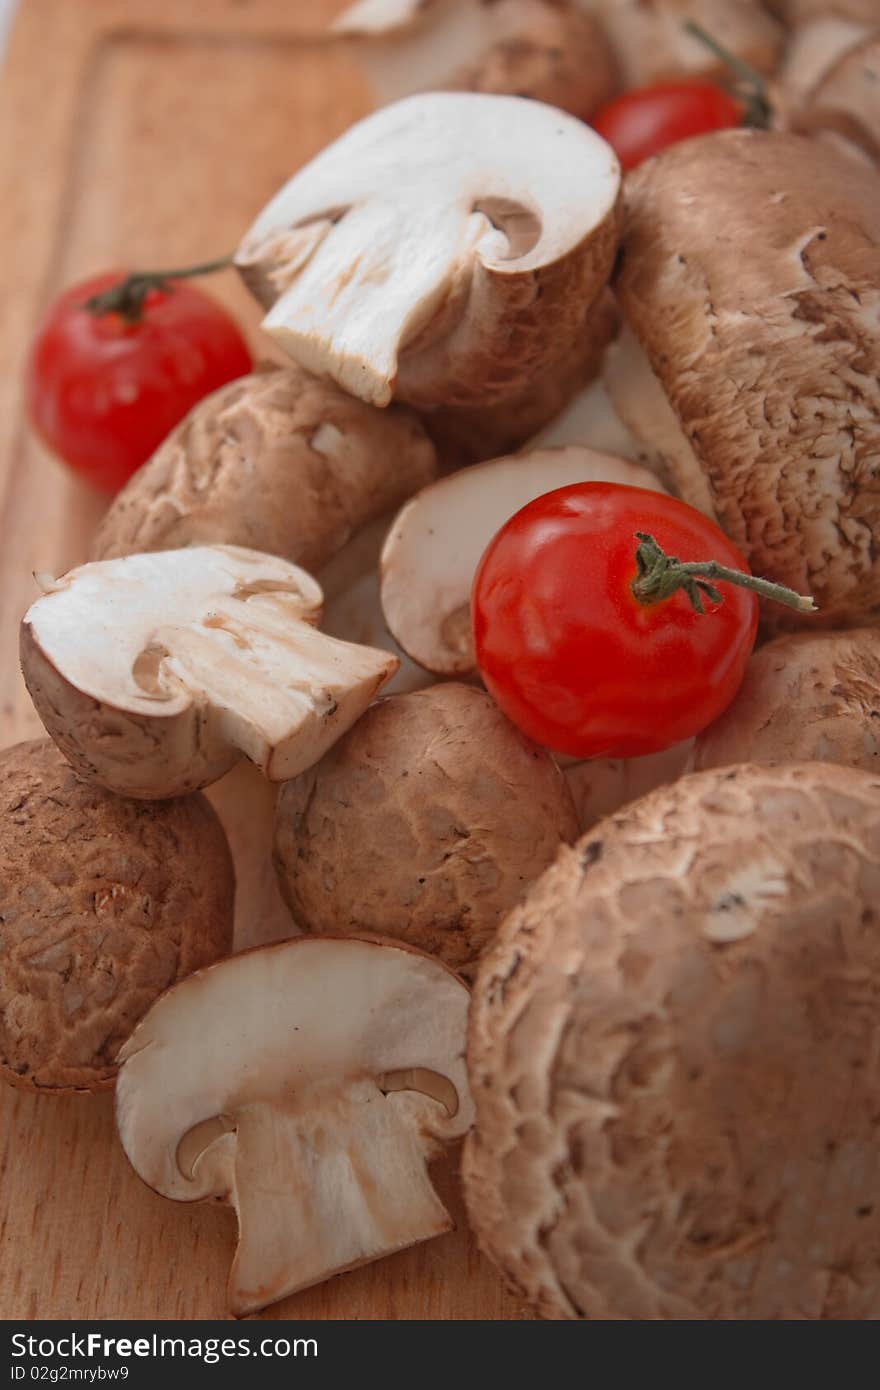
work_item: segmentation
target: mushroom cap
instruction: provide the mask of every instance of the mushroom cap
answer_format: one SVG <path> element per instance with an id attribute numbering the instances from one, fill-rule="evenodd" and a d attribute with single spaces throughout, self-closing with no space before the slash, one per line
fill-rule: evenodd
<path id="1" fill-rule="evenodd" d="M 733 54 L 761 72 L 772 72 L 778 60 L 783 40 L 783 31 L 758 0 L 642 0 L 593 0 L 591 7 L 605 29 L 627 89 L 663 80 L 684 77 L 728 77 L 724 64 L 706 47 L 683 27 L 687 18 L 698 22 Z"/>
<path id="2" fill-rule="evenodd" d="M 550 106 L 518 98 L 469 93 L 430 93 L 395 102 L 357 123 L 294 176 L 260 214 L 240 246 L 235 260 L 248 286 L 269 309 L 262 326 L 289 355 L 320 376 L 329 375 L 352 394 L 385 406 L 393 395 L 418 406 L 495 404 L 566 355 L 609 276 L 617 240 L 620 170 L 612 149 L 583 123 Z"/>
<path id="3" fill-rule="evenodd" d="M 876 1265 L 880 1220 L 875 1057 L 880 1046 L 880 929 L 880 778 L 829 764 L 798 764 L 698 772 L 652 794 L 596 827 L 560 857 L 508 918 L 479 972 L 472 1003 L 468 1059 L 477 1117 L 465 1154 L 465 1189 L 470 1218 L 482 1246 L 546 1316 L 638 1319 L 872 1319 L 880 1312 Z"/>
<path id="4" fill-rule="evenodd" d="M 856 21 L 825 14 L 805 21 L 789 36 L 784 56 L 774 80 L 772 97 L 776 128 L 786 128 L 785 122 L 791 123 L 793 113 L 841 56 L 865 37 L 865 26 Z"/>
<path id="5" fill-rule="evenodd" d="M 389 531 L 381 556 L 381 600 L 389 630 L 405 652 L 424 668 L 445 676 L 464 674 L 475 669 L 470 613 L 471 588 L 479 562 L 491 540 L 508 520 L 525 505 L 548 492 L 574 483 L 601 480 L 664 491 L 657 477 L 637 464 L 578 445 L 563 448 L 539 450 L 488 461 L 446 476 L 422 490 L 403 506 Z"/>
<path id="6" fill-rule="evenodd" d="M 510 724 L 483 690 L 454 683 L 442 683 L 426 690 L 384 698 L 371 707 L 346 738 L 310 772 L 281 788 L 276 822 L 275 861 L 283 893 L 298 924 L 310 933 L 378 932 L 426 950 L 466 974 L 494 934 L 503 915 L 553 859 L 561 844 L 573 841 L 579 828 L 568 787 L 551 756 L 531 743 Z"/>
<path id="7" fill-rule="evenodd" d="M 50 740 L 38 740 L 9 747 L 0 754 L 0 855 L 4 866 L 0 886 L 0 1076 L 15 1086 L 52 1093 L 104 1090 L 113 1084 L 117 1051 L 154 1000 L 171 984 L 231 950 L 235 878 L 225 834 L 209 803 L 199 794 L 169 802 L 139 802 L 117 798 L 81 780 Z"/>
<path id="8" fill-rule="evenodd" d="M 815 18 L 841 18 L 869 25 L 878 18 L 876 0 L 768 0 L 768 8 L 778 15 L 787 25 L 794 26 Z"/>
<path id="9" fill-rule="evenodd" d="M 520 393 L 495 406 L 443 407 L 423 413 L 422 419 L 429 436 L 437 447 L 442 471 L 450 471 L 473 463 L 501 457 L 517 450 L 544 428 L 551 425 L 597 375 L 606 349 L 617 331 L 620 317 L 613 295 L 606 289 L 591 310 L 588 327 L 564 358 L 530 381 Z"/>
<path id="10" fill-rule="evenodd" d="M 724 766 L 735 762 L 804 761 L 829 761 L 880 773 L 880 630 L 868 628 L 841 632 L 788 634 L 762 646 L 751 656 L 739 694 L 724 714 L 696 738 L 694 767 L 701 768 Z"/>
<path id="11" fill-rule="evenodd" d="M 213 546 L 134 555 L 80 566 L 59 580 L 26 612 L 21 629 L 22 667 L 27 687 L 47 731 L 82 775 L 122 794 L 147 797 L 178 795 L 216 780 L 245 755 L 273 782 L 294 776 L 315 760 L 357 718 L 398 664 L 391 654 L 342 642 L 316 631 L 322 597 L 320 586 L 304 571 L 280 559 L 238 547 Z"/>
<path id="12" fill-rule="evenodd" d="M 360 0 L 342 13 L 331 26 L 336 32 L 359 40 L 359 54 L 381 103 L 429 89 L 464 90 L 529 97 L 561 108 L 585 119 L 614 93 L 617 69 L 606 38 L 597 20 L 571 0 L 402 0 Z"/>
<path id="13" fill-rule="evenodd" d="M 396 507 L 436 474 L 435 450 L 414 413 L 399 406 L 380 412 L 294 366 L 241 377 L 201 400 L 113 501 L 93 541 L 92 559 L 106 559 L 138 552 L 174 549 L 193 544 L 231 544 L 275 554 L 313 571 L 328 561 L 363 524 Z"/>
<path id="14" fill-rule="evenodd" d="M 218 1198 L 234 1206 L 239 1219 L 239 1244 L 228 1287 L 232 1312 L 244 1314 L 346 1268 L 450 1228 L 451 1221 L 427 1179 L 426 1164 L 445 1143 L 464 1134 L 474 1117 L 463 1058 L 469 993 L 461 981 L 438 962 L 393 943 L 370 940 L 297 939 L 240 953 L 169 990 L 153 1007 L 122 1051 L 117 1092 L 117 1125 L 125 1153 L 140 1176 L 158 1192 L 179 1202 Z"/>
<path id="15" fill-rule="evenodd" d="M 809 92 L 795 117 L 796 128 L 807 133 L 827 132 L 842 137 L 863 151 L 874 163 L 880 163 L 880 31 L 875 31 L 845 50 L 826 70 Z M 875 19 L 880 23 L 880 8 Z"/>
<path id="16" fill-rule="evenodd" d="M 880 567 L 874 561 L 873 535 L 880 525 L 880 498 L 875 483 L 880 437 L 880 184 L 862 164 L 795 134 L 737 130 L 696 138 L 674 146 L 633 172 L 627 182 L 627 221 L 617 288 L 623 310 L 674 408 L 699 468 L 683 452 L 669 462 L 682 497 L 698 506 L 708 498 L 722 527 L 746 555 L 753 570 L 816 598 L 819 617 L 806 620 L 777 605 L 766 605 L 767 624 L 852 626 L 871 621 L 880 604 Z"/>

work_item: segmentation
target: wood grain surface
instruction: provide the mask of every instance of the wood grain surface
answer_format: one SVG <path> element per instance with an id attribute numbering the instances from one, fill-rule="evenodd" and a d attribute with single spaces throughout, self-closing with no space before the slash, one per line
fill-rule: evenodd
<path id="1" fill-rule="evenodd" d="M 65 475 L 30 436 L 21 409 L 21 370 L 27 345 L 44 304 L 66 283 L 111 266 L 164 267 L 206 259 L 230 250 L 261 204 L 291 172 L 369 108 L 369 94 L 350 56 L 321 35 L 340 0 L 24 0 L 9 45 L 0 91 L 0 701 L 4 745 L 42 732 L 22 684 L 17 661 L 17 624 L 35 594 L 33 571 L 60 573 L 85 558 L 91 532 L 106 503 Z M 111 1097 L 53 1100 L 0 1088 L 0 1318 L 191 1318 L 224 1316 L 224 1283 L 234 1244 L 234 1217 L 226 1208 L 169 1203 L 146 1189 L 129 1168 L 115 1139 Z M 265 1318 L 523 1318 L 464 1227 L 454 1156 L 435 1170 L 438 1188 L 460 1224 L 456 1233 L 332 1280 L 266 1311 Z M 252 769 L 242 767 L 213 793 L 233 841 L 240 881 L 237 945 L 278 937 L 288 928 L 266 857 L 271 794 Z M 213 279 L 210 289 L 247 323 L 258 352 L 257 311 L 231 273 Z"/>

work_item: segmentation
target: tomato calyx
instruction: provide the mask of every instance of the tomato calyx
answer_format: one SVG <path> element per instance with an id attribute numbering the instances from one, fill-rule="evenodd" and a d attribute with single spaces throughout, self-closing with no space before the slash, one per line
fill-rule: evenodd
<path id="1" fill-rule="evenodd" d="M 730 583 L 804 613 L 817 611 L 812 597 L 800 595 L 787 587 L 725 566 L 714 560 L 695 562 L 682 562 L 677 557 L 668 555 L 650 534 L 636 531 L 635 537 L 639 542 L 635 552 L 637 574 L 630 587 L 637 601 L 646 606 L 663 601 L 679 590 L 686 594 L 695 612 L 702 615 L 706 613 L 703 595 L 716 605 L 723 603 L 723 595 L 711 581 Z"/>
<path id="2" fill-rule="evenodd" d="M 729 50 L 711 34 L 695 21 L 689 19 L 684 22 L 684 29 L 702 43 L 724 64 L 730 74 L 736 95 L 743 103 L 743 112 L 740 124 L 746 127 L 769 129 L 772 120 L 773 110 L 763 76 L 749 64 Z"/>
<path id="3" fill-rule="evenodd" d="M 168 281 L 194 278 L 224 269 L 232 264 L 232 255 L 226 256 L 186 268 L 158 272 L 152 271 L 131 273 L 118 283 L 86 300 L 83 307 L 91 314 L 100 316 L 116 313 L 128 324 L 137 324 L 141 319 L 146 298 L 154 290 L 166 290 Z"/>

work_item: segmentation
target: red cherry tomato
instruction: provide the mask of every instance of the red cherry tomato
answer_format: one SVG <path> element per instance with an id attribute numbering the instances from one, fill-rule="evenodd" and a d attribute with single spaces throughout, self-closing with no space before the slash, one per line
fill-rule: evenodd
<path id="1" fill-rule="evenodd" d="M 614 149 L 624 170 L 628 170 L 670 145 L 699 134 L 738 126 L 742 119 L 742 108 L 736 100 L 712 83 L 697 79 L 659 84 L 627 92 L 606 104 L 592 118 L 591 125 Z"/>
<path id="2" fill-rule="evenodd" d="M 647 532 L 667 554 L 685 561 L 714 561 L 748 573 L 743 557 L 714 523 L 679 500 L 641 488 L 598 482 L 562 487 L 530 503 L 506 523 L 483 555 L 473 586 L 472 613 L 477 662 L 486 686 L 509 719 L 540 745 L 581 758 L 638 756 L 657 751 L 696 734 L 724 710 L 738 690 L 756 635 L 758 604 L 753 593 L 720 581 L 721 604 L 703 597 L 705 613 L 697 613 L 683 589 L 651 605 L 638 601 L 630 588 L 637 575 L 635 532 Z"/>
<path id="3" fill-rule="evenodd" d="M 49 309 L 34 340 L 26 372 L 26 397 L 31 423 L 53 451 L 94 486 L 110 492 L 118 490 L 200 398 L 252 368 L 250 353 L 234 321 L 216 302 L 187 282 L 168 283 L 167 288 L 150 290 L 143 303 L 142 318 L 130 324 L 118 313 L 93 314 L 84 307 L 88 299 L 125 279 L 119 272 L 105 274 L 66 289 Z"/>

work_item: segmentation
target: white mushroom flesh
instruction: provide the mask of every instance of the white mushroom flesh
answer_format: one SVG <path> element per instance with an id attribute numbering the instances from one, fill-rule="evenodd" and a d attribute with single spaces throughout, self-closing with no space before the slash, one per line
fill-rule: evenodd
<path id="1" fill-rule="evenodd" d="M 553 490 L 574 483 L 603 480 L 663 491 L 662 485 L 652 473 L 635 463 L 578 446 L 510 456 L 461 470 L 422 490 L 402 508 L 388 535 L 381 557 L 381 598 L 387 624 L 398 644 L 420 665 L 443 676 L 459 675 L 474 669 L 469 604 L 474 575 L 486 547 L 504 523 L 530 501 Z"/>
<path id="2" fill-rule="evenodd" d="M 396 393 L 421 405 L 439 367 L 431 357 L 427 385 L 416 357 L 442 338 L 447 370 L 460 374 L 452 359 L 485 351 L 484 325 L 523 281 L 572 257 L 612 224 L 619 188 L 619 166 L 609 146 L 582 122 L 542 103 L 492 95 L 442 92 L 419 95 L 394 103 L 357 123 L 294 176 L 259 215 L 239 249 L 235 262 L 270 308 L 262 326 L 288 354 L 317 375 L 330 375 L 350 393 L 382 406 Z M 589 287 L 597 295 L 607 275 L 598 271 Z M 613 238 L 606 237 L 600 261 L 613 254 Z M 522 295 L 514 313 L 523 314 Z"/>
<path id="3" fill-rule="evenodd" d="M 608 349 L 603 360 L 602 372 L 604 385 L 614 409 L 634 439 L 646 463 L 666 479 L 675 492 L 686 491 L 688 502 L 715 520 L 715 515 L 708 481 L 663 387 L 633 331 L 625 324 L 618 338 Z"/>
<path id="4" fill-rule="evenodd" d="M 463 1056 L 469 995 L 460 979 L 427 955 L 376 941 L 306 938 L 250 951 L 197 974 L 162 996 L 123 1048 L 117 1091 L 117 1122 L 123 1148 L 142 1179 L 163 1195 L 182 1202 L 219 1198 L 236 1208 L 240 1237 L 227 1291 L 232 1312 L 242 1315 L 343 1270 L 447 1231 L 453 1224 L 429 1181 L 427 1164 L 445 1142 L 461 1137 L 471 1125 L 472 1110 Z"/>
<path id="5" fill-rule="evenodd" d="M 145 554 L 86 565 L 66 574 L 54 591 L 37 600 L 23 619 L 23 662 L 28 686 L 47 729 L 71 759 L 104 785 L 134 795 L 172 795 L 189 788 L 191 767 L 205 766 L 199 784 L 216 779 L 244 754 L 272 780 L 287 780 L 312 764 L 359 716 L 397 665 L 392 655 L 332 639 L 315 628 L 321 605 L 321 587 L 306 572 L 283 560 L 235 547 L 214 546 Z"/>

